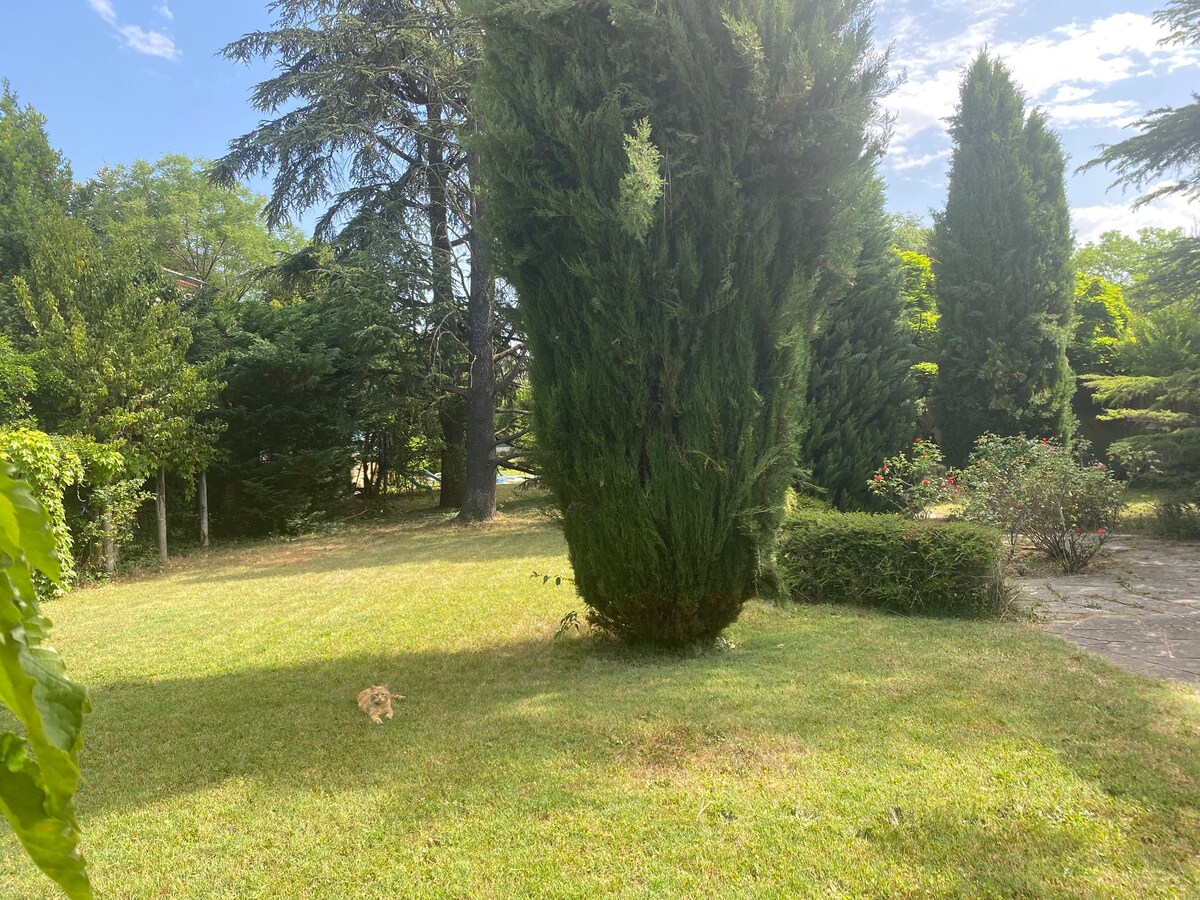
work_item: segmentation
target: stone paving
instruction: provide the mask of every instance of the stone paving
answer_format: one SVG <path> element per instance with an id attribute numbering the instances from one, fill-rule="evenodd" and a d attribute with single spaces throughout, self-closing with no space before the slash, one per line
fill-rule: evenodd
<path id="1" fill-rule="evenodd" d="M 1072 577 L 1059 574 L 1020 577 L 1016 580 L 1032 598 L 1035 615 L 1043 622 L 1042 627 L 1131 671 L 1150 676 L 1177 680 L 1200 687 L 1200 544 L 1174 543 L 1138 535 L 1116 539 L 1106 547 L 1107 555 L 1096 571 Z"/>

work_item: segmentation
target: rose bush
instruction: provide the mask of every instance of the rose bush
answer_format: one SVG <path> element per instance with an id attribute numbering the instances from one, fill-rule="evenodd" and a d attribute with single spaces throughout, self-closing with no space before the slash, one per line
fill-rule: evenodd
<path id="1" fill-rule="evenodd" d="M 958 494 L 955 471 L 945 466 L 942 452 L 934 442 L 917 437 L 910 451 L 887 459 L 868 483 L 870 490 L 889 504 L 911 518 L 922 519 L 927 518 L 932 507 L 953 501 Z"/>
<path id="2" fill-rule="evenodd" d="M 1103 463 L 1084 463 L 1088 445 L 1081 443 L 1070 449 L 1050 440 L 986 435 L 977 440 L 968 468 L 961 474 L 968 496 L 963 518 L 997 528 L 1007 535 L 1011 554 L 1016 548 L 1018 535 L 1023 535 L 1038 550 L 1050 557 L 1069 575 L 1082 571 L 1110 537 L 1119 520 L 1125 488 Z"/>

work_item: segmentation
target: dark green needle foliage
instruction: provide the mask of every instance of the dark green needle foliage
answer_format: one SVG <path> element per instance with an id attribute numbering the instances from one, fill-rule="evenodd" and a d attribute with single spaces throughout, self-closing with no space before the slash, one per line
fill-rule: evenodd
<path id="1" fill-rule="evenodd" d="M 539 0 L 480 2 L 488 17 L 484 73 L 479 95 L 484 118 L 484 156 L 501 269 L 518 290 L 530 343 L 536 432 L 545 480 L 557 494 L 577 585 L 594 621 L 627 641 L 677 648 L 713 639 L 736 617 L 769 566 L 779 507 L 797 459 L 796 435 L 817 278 L 848 181 L 861 178 L 875 149 L 866 131 L 882 80 L 881 60 L 870 55 L 865 4 L 849 0 L 751 0 L 696 3 L 692 0 Z"/>
<path id="2" fill-rule="evenodd" d="M 827 491 L 827 498 L 839 509 L 875 509 L 878 501 L 866 485 L 882 460 L 910 446 L 916 432 L 916 387 L 911 376 L 914 349 L 902 298 L 904 274 L 899 254 L 892 247 L 892 227 L 885 212 L 883 188 L 874 175 L 861 187 L 851 218 L 860 245 L 851 283 L 842 287 L 818 323 L 812 349 L 812 364 L 805 415 L 804 459 L 811 470 L 812 483 Z"/>
<path id="3" fill-rule="evenodd" d="M 981 52 L 964 77 L 960 105 L 950 125 L 954 146 L 946 210 L 937 218 L 934 251 L 941 348 L 935 410 L 947 459 L 963 463 L 976 437 L 986 432 L 1004 435 L 1025 434 L 1066 439 L 1073 425 L 1069 406 L 1074 386 L 1066 355 L 1075 279 L 1070 265 L 1072 243 L 1060 145 L 1040 110 L 1025 115 L 1024 100 L 1003 63 Z"/>

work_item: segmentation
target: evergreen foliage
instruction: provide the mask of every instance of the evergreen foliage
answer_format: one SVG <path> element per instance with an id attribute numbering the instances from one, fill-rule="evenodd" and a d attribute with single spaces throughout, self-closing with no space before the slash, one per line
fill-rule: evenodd
<path id="1" fill-rule="evenodd" d="M 1106 411 L 1098 417 L 1142 432 L 1112 445 L 1111 450 L 1121 458 L 1153 452 L 1157 460 L 1157 478 L 1188 485 L 1200 478 L 1200 286 L 1199 241 L 1180 232 L 1144 234 L 1135 254 L 1129 254 L 1138 264 L 1130 266 L 1133 276 L 1129 293 L 1135 306 L 1123 339 L 1117 346 L 1112 367 L 1086 376 L 1082 379 Z"/>
<path id="2" fill-rule="evenodd" d="M 265 297 L 249 296 L 237 305 L 222 340 L 227 355 L 221 419 L 228 426 L 217 447 L 221 453 L 210 475 L 210 493 L 214 519 L 222 532 L 248 534 L 295 531 L 319 518 L 332 504 L 345 497 L 353 459 L 356 422 L 351 396 L 353 388 L 337 338 L 321 321 L 330 311 L 325 304 L 299 298 L 283 303 Z"/>
<path id="3" fill-rule="evenodd" d="M 911 374 L 914 348 L 901 297 L 903 274 L 898 256 L 892 248 L 892 228 L 885 213 L 882 185 L 874 176 L 865 185 L 856 205 L 857 233 L 861 242 L 852 283 L 839 294 L 819 321 L 812 347 L 812 367 L 806 396 L 804 460 L 811 469 L 811 478 L 835 507 L 844 510 L 878 507 L 875 496 L 866 485 L 879 460 L 894 454 L 910 444 L 916 429 L 916 389 Z"/>
<path id="4" fill-rule="evenodd" d="M 300 530 L 348 500 L 353 464 L 384 466 L 371 488 L 383 490 L 390 457 L 399 469 L 412 442 L 420 442 L 431 429 L 431 395 L 421 384 L 424 361 L 404 336 L 394 311 L 392 285 L 377 271 L 358 268 L 332 258 L 332 254 L 314 251 L 297 255 L 239 300 L 228 300 L 213 310 L 212 341 L 224 360 L 222 378 L 226 383 L 218 416 L 224 427 L 208 482 L 214 523 L 225 533 L 252 534 Z"/>
<path id="5" fill-rule="evenodd" d="M 477 127 L 470 94 L 483 36 L 478 23 L 460 13 L 456 0 L 431 4 L 407 0 L 278 0 L 270 5 L 276 20 L 274 29 L 247 34 L 224 49 L 225 57 L 245 64 L 260 58 L 273 60 L 277 71 L 254 90 L 253 103 L 266 117 L 256 129 L 234 140 L 212 174 L 226 184 L 239 175 L 273 175 L 273 184 L 266 212 L 271 225 L 312 207 L 325 207 L 316 227 L 317 237 L 345 248 L 387 232 L 392 245 L 424 250 L 404 255 L 422 290 L 401 292 L 397 301 L 420 305 L 434 338 L 426 358 L 438 377 L 443 452 L 441 506 L 459 508 L 461 521 L 486 521 L 494 516 L 498 440 L 496 406 L 524 371 L 524 345 L 497 302 L 489 251 L 476 226 L 484 214 L 475 190 L 475 155 L 465 144 Z"/>
<path id="6" fill-rule="evenodd" d="M 1007 435 L 1022 433 L 1065 439 L 1072 429 L 1070 402 L 1074 386 L 1066 355 L 1074 285 L 1070 262 L 1072 244 L 1061 148 L 1040 110 L 1025 116 L 1024 101 L 1003 64 L 983 52 L 968 69 L 963 80 L 960 104 L 952 122 L 953 152 L 946 209 L 936 220 L 935 245 L 940 351 L 935 410 L 947 456 L 955 464 L 966 459 L 975 438 L 986 432 Z"/>
<path id="7" fill-rule="evenodd" d="M 1007 611 L 1011 595 L 1004 587 L 999 536 L 995 530 L 971 523 L 914 521 L 901 516 L 802 510 L 788 516 L 780 532 L 780 561 L 791 598 L 799 602 L 851 604 L 909 615 L 941 615 L 974 618 L 999 618 Z"/>
<path id="8" fill-rule="evenodd" d="M 629 641 L 676 647 L 713 639 L 734 619 L 769 567 L 781 503 L 797 457 L 797 408 L 804 395 L 805 336 L 815 317 L 818 267 L 837 251 L 829 239 L 842 214 L 838 200 L 862 177 L 876 148 L 865 133 L 883 77 L 881 60 L 870 55 L 865 3 L 828 0 L 694 3 L 690 0 L 481 2 L 487 14 L 482 143 L 502 270 L 518 291 L 531 346 L 535 425 L 544 479 L 557 495 L 578 589 L 599 625 Z"/>

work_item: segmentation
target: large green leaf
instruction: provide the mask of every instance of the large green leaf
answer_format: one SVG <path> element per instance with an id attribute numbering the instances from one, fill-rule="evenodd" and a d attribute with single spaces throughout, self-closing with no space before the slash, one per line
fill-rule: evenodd
<path id="1" fill-rule="evenodd" d="M 73 898 L 90 898 L 92 894 L 78 845 L 79 831 L 73 808 L 73 797 L 79 776 L 78 764 L 83 716 L 90 709 L 85 688 L 68 680 L 61 658 L 47 643 L 50 625 L 37 606 L 32 574 L 35 569 L 56 583 L 61 574 L 50 520 L 27 484 L 17 478 L 14 468 L 0 463 L 0 700 L 25 725 L 25 739 L 11 733 L 0 734 L 0 808 L 35 863 Z"/>
<path id="2" fill-rule="evenodd" d="M 71 809 L 62 810 L 46 789 L 43 773 L 37 762 L 29 756 L 25 741 L 13 733 L 0 734 L 0 804 L 33 861 L 73 898 L 90 898 L 92 894 L 83 859 L 78 850 L 79 831 Z"/>

